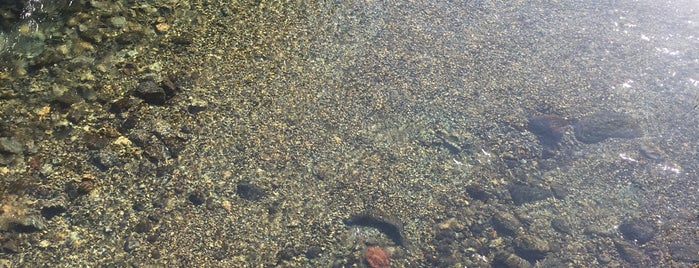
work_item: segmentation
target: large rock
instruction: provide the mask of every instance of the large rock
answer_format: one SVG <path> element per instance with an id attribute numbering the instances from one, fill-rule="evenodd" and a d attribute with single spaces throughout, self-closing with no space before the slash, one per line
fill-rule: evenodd
<path id="1" fill-rule="evenodd" d="M 606 111 L 604 112 L 599 112 L 583 118 L 576 123 L 574 127 L 574 131 L 576 139 L 584 143 L 588 143 L 588 144 L 601 142 L 609 138 L 619 138 L 628 139 L 640 137 L 643 135 L 642 131 L 639 125 L 631 116 L 625 114 L 614 112 Z"/>

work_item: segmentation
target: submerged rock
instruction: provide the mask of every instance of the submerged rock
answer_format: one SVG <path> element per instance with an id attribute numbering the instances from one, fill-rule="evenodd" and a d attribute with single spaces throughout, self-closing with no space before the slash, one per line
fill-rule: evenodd
<path id="1" fill-rule="evenodd" d="M 563 136 L 564 136 L 565 128 L 568 124 L 567 120 L 560 116 L 553 114 L 546 114 L 544 115 L 532 117 L 528 119 L 527 129 L 536 135 L 542 145 L 552 147 L 557 147 Z"/>
<path id="2" fill-rule="evenodd" d="M 588 143 L 588 144 L 601 142 L 609 138 L 619 138 L 628 139 L 640 137 L 643 135 L 641 128 L 635 120 L 630 115 L 609 111 L 605 111 L 603 112 L 598 112 L 582 119 L 575 124 L 574 131 L 576 139 L 584 143 Z"/>
<path id="3" fill-rule="evenodd" d="M 619 230 L 627 240 L 633 241 L 635 243 L 643 244 L 649 241 L 654 237 L 657 232 L 657 228 L 653 222 L 641 219 L 634 219 L 625 222 L 619 225 Z"/>
<path id="4" fill-rule="evenodd" d="M 547 189 L 538 186 L 534 186 L 515 184 L 508 187 L 509 192 L 512 199 L 515 205 L 521 205 L 527 203 L 535 202 L 541 200 L 543 200 L 552 196 L 552 192 Z"/>

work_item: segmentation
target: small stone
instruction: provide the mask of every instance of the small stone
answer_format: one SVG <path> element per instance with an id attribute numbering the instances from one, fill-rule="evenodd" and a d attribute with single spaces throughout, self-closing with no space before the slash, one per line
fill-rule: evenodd
<path id="1" fill-rule="evenodd" d="M 116 166 L 121 165 L 121 160 L 116 152 L 105 148 L 91 153 L 90 162 L 102 171 L 106 171 L 111 168 Z"/>
<path id="2" fill-rule="evenodd" d="M 206 202 L 206 199 L 205 195 L 201 192 L 197 191 L 195 192 L 190 194 L 188 198 L 189 201 L 193 204 L 197 206 L 204 204 L 205 200 Z"/>
<path id="3" fill-rule="evenodd" d="M 170 27 L 168 23 L 164 22 L 160 22 L 162 23 L 157 23 L 155 26 L 155 28 L 158 32 L 163 33 L 168 31 Z"/>
<path id="4" fill-rule="evenodd" d="M 208 105 L 208 104 L 206 101 L 198 99 L 195 99 L 191 101 L 188 107 L 188 112 L 192 114 L 194 114 L 198 113 L 207 109 Z"/>
<path id="5" fill-rule="evenodd" d="M 130 252 L 134 250 L 140 246 L 140 242 L 136 238 L 132 237 L 129 237 L 124 244 L 124 249 L 125 251 Z"/>
<path id="6" fill-rule="evenodd" d="M 2 252 L 13 254 L 19 253 L 20 247 L 19 247 L 17 239 L 13 238 L 10 238 L 2 242 Z M 10 266 L 0 266 L 1 267 L 12 267 Z"/>
<path id="7" fill-rule="evenodd" d="M 663 161 L 664 159 L 662 151 L 656 146 L 655 145 L 647 144 L 643 144 L 639 150 L 642 156 L 648 159 L 655 161 Z"/>
<path id="8" fill-rule="evenodd" d="M 55 101 L 61 105 L 63 107 L 69 107 L 74 104 L 83 101 L 83 98 L 74 90 L 66 90 L 63 94 L 55 99 Z"/>
<path id="9" fill-rule="evenodd" d="M 446 229 L 455 230 L 463 229 L 463 225 L 455 218 L 450 218 L 446 220 L 439 223 L 438 223 L 437 227 L 442 230 L 448 230 Z"/>
<path id="10" fill-rule="evenodd" d="M 391 267 L 390 264 L 390 255 L 385 249 L 378 247 L 373 246 L 368 248 L 364 255 L 365 260 L 370 268 L 387 268 Z"/>

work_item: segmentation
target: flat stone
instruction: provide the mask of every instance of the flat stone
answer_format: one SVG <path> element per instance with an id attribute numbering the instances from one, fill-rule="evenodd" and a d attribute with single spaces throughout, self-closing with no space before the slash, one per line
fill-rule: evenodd
<path id="1" fill-rule="evenodd" d="M 508 187 L 509 192 L 513 202 L 517 205 L 533 202 L 545 199 L 552 196 L 552 192 L 547 189 L 535 186 L 523 185 L 515 184 Z"/>
<path id="2" fill-rule="evenodd" d="M 631 116 L 615 112 L 605 111 L 603 112 L 599 112 L 583 118 L 576 123 L 574 127 L 574 131 L 576 139 L 586 144 L 598 143 L 610 138 L 616 138 L 629 139 L 643 136 L 642 130 L 636 121 Z"/>
<path id="3" fill-rule="evenodd" d="M 650 261 L 650 257 L 648 256 L 641 250 L 634 245 L 623 241 L 614 241 L 615 246 L 619 254 L 623 259 L 631 264 L 635 267 L 647 267 Z"/>
<path id="4" fill-rule="evenodd" d="M 689 262 L 699 263 L 699 245 L 695 244 L 685 244 L 677 243 L 669 245 L 669 250 L 670 254 L 674 260 Z"/>
<path id="5" fill-rule="evenodd" d="M 619 230 L 622 234 L 625 239 L 632 241 L 635 243 L 643 244 L 649 241 L 654 237 L 657 232 L 657 228 L 652 222 L 640 219 L 635 219 L 624 222 L 619 226 Z"/>

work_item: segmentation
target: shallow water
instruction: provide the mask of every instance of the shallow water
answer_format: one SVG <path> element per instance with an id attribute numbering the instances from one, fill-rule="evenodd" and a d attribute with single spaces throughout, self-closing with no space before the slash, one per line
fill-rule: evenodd
<path id="1" fill-rule="evenodd" d="M 696 112 L 699 69 L 697 7 L 692 1 L 595 3 L 425 2 L 387 3 L 371 0 L 354 2 L 330 1 L 285 3 L 262 1 L 244 3 L 159 1 L 131 3 L 71 2 L 49 26 L 24 29 L 27 19 L 16 19 L 3 33 L 6 39 L 0 96 L 4 120 L 0 126 L 2 210 L 0 221 L 3 246 L 2 263 L 12 266 L 59 265 L 113 266 L 134 265 L 237 267 L 255 266 L 330 267 L 372 266 L 385 250 L 393 267 L 642 267 L 691 267 L 696 264 L 698 208 Z M 602 111 L 621 114 L 634 136 L 611 136 L 593 144 L 575 139 L 579 122 Z M 531 118 L 556 122 L 538 122 L 536 132 L 526 126 Z M 33 37 L 32 45 L 21 45 L 18 38 Z M 555 140 L 538 135 L 555 132 Z"/>

